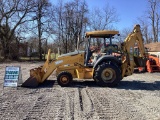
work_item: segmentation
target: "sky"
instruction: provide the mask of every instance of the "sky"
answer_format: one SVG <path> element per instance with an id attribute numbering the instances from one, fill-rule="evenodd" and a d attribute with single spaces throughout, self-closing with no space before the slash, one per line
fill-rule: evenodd
<path id="1" fill-rule="evenodd" d="M 104 7 L 105 3 L 107 3 L 107 1 L 110 6 L 115 8 L 119 17 L 120 21 L 115 25 L 119 30 L 126 28 L 130 28 L 131 27 L 135 25 L 133 24 L 139 24 L 137 23 L 136 22 L 138 17 L 139 17 L 143 16 L 147 9 L 147 0 L 86 0 L 88 4 L 89 8 L 96 7 Z"/>
<path id="2" fill-rule="evenodd" d="M 136 23 L 138 17 L 140 17 L 144 15 L 144 14 L 147 10 L 147 0 L 86 0 L 86 1 L 88 4 L 89 9 L 93 9 L 95 7 L 103 8 L 105 5 L 106 4 L 108 3 L 110 7 L 114 7 L 116 9 L 119 19 L 120 19 L 118 23 L 113 26 L 115 26 L 117 30 L 122 30 L 126 28 L 133 28 L 134 24 L 138 24 L 140 23 Z M 65 2 L 70 0 L 63 0 Z M 57 1 L 59 0 L 54 0 L 54 2 L 53 3 Z"/>

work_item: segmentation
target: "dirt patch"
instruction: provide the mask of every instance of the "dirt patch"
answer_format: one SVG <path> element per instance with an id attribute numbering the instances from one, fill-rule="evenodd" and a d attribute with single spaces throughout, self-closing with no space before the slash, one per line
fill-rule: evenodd
<path id="1" fill-rule="evenodd" d="M 22 74 L 23 81 L 29 77 L 29 70 L 39 66 L 44 63 L 30 63 L 26 62 L 24 63 L 10 63 L 0 64 L 0 119 L 18 120 L 21 119 L 25 120 L 36 119 L 53 119 L 57 120 L 61 119 L 74 120 L 91 120 L 95 119 L 110 120 L 127 120 L 125 119 L 134 120 L 142 120 L 140 119 L 149 120 L 153 120 L 160 119 L 160 73 L 156 73 L 150 74 L 151 73 L 134 74 L 131 76 L 125 77 L 117 87 L 113 88 L 101 87 L 97 86 L 93 80 L 89 80 L 85 81 L 82 80 L 78 82 L 76 80 L 71 87 L 60 87 L 57 83 L 54 74 L 51 75 L 48 80 L 41 85 L 37 88 L 33 89 L 29 88 L 24 88 L 18 87 L 18 89 L 14 88 L 6 87 L 3 90 L 3 81 L 5 69 L 5 66 L 21 66 Z"/>

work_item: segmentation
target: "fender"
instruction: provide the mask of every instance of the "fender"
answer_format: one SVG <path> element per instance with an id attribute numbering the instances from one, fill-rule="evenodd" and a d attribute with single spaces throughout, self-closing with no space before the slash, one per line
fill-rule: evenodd
<path id="1" fill-rule="evenodd" d="M 119 67 L 121 65 L 121 61 L 120 61 L 115 57 L 111 55 L 106 55 L 102 56 L 98 59 L 94 65 L 93 69 L 94 68 L 95 69 L 98 65 L 104 63 L 102 62 L 107 62 L 112 61 L 112 62 L 117 64 Z"/>

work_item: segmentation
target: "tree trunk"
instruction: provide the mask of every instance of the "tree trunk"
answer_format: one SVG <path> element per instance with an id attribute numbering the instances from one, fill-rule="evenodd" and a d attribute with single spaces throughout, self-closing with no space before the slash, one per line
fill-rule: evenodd
<path id="1" fill-rule="evenodd" d="M 5 50 L 4 53 L 4 57 L 5 61 L 7 59 L 9 59 L 9 50 Z"/>
<path id="2" fill-rule="evenodd" d="M 9 45 L 5 45 L 7 46 L 3 46 L 4 59 L 7 60 L 5 59 L 9 59 Z"/>
<path id="3" fill-rule="evenodd" d="M 42 25 L 41 27 L 42 23 L 41 25 L 42 21 L 41 23 L 42 13 L 42 8 L 41 4 L 43 3 L 38 3 L 38 22 L 37 20 L 38 24 L 38 31 L 39 45 L 39 59 L 42 60 L 42 45 L 41 41 L 42 31 L 41 29 Z"/>

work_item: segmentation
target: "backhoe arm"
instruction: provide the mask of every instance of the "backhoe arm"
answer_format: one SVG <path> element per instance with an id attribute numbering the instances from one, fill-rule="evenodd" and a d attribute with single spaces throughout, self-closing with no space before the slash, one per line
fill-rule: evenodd
<path id="1" fill-rule="evenodd" d="M 144 57 L 145 55 L 145 51 L 144 47 L 142 34 L 140 29 L 140 25 L 136 25 L 133 30 L 132 33 L 130 33 L 122 44 L 121 48 L 122 46 L 122 48 L 124 59 L 122 61 L 122 77 L 127 76 L 132 74 L 134 70 L 134 48 L 136 43 L 137 43 L 140 51 L 141 57 Z"/>

